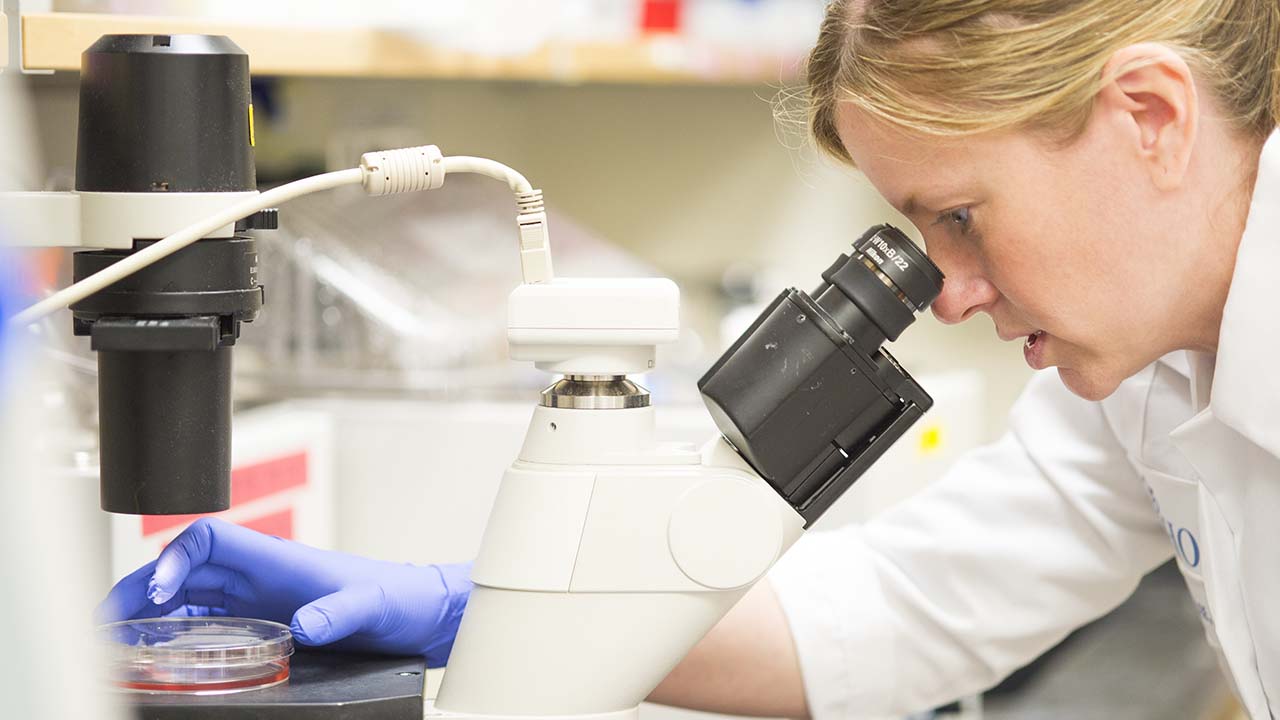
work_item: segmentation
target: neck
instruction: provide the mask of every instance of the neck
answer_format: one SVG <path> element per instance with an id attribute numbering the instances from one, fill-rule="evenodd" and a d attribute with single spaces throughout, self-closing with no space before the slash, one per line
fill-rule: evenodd
<path id="1" fill-rule="evenodd" d="M 1203 175 L 1210 181 L 1200 186 L 1221 189 L 1202 193 L 1202 203 L 1189 203 L 1188 207 L 1197 207 L 1198 222 L 1190 222 L 1184 227 L 1198 227 L 1191 254 L 1194 260 L 1190 268 L 1188 287 L 1198 288 L 1193 295 L 1197 303 L 1183 315 L 1182 323 L 1185 334 L 1179 344 L 1181 348 L 1216 354 L 1224 309 L 1234 274 L 1237 255 L 1251 205 L 1261 149 L 1261 143 L 1236 141 L 1227 143 L 1230 151 L 1219 154 L 1210 161 L 1212 171 Z"/>

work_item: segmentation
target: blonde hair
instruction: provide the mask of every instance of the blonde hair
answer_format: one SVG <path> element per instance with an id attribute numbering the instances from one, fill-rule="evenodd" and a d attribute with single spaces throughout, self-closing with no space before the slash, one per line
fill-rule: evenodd
<path id="1" fill-rule="evenodd" d="M 1115 51 L 1138 42 L 1159 42 L 1179 51 L 1237 128 L 1258 138 L 1266 137 L 1280 121 L 1280 0 L 835 0 L 829 4 L 816 46 L 807 60 L 805 93 L 809 128 L 819 148 L 844 161 L 852 163 L 836 131 L 836 108 L 845 102 L 895 125 L 929 134 L 954 136 L 1009 129 L 1044 129 L 1067 141 L 1083 131 L 1095 96 L 1105 81 L 1102 70 Z"/>

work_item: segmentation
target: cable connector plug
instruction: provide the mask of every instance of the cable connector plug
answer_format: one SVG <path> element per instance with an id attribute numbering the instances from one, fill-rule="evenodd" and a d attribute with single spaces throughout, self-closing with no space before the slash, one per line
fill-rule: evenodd
<path id="1" fill-rule="evenodd" d="M 439 189 L 443 184 L 446 174 L 443 156 L 438 146 L 427 145 L 408 148 L 370 152 L 361 156 L 360 168 L 364 174 L 362 185 L 368 194 L 373 196 Z"/>
<path id="2" fill-rule="evenodd" d="M 360 169 L 363 174 L 362 185 L 369 195 L 382 195 L 436 189 L 442 186 L 447 175 L 457 173 L 480 174 L 506 183 L 514 193 L 518 207 L 519 249 L 522 273 L 525 284 L 548 283 L 553 277 L 545 209 L 541 191 L 532 187 L 524 176 L 509 167 L 488 159 L 466 156 L 444 157 L 436 145 L 416 147 L 372 152 L 362 155 Z"/>
<path id="3" fill-rule="evenodd" d="M 553 271 L 548 237 L 547 220 L 541 190 L 534 189 L 527 192 L 516 192 L 516 198 L 519 209 L 517 219 L 520 235 L 520 257 L 523 280 L 527 285 L 548 282 L 553 278 Z"/>

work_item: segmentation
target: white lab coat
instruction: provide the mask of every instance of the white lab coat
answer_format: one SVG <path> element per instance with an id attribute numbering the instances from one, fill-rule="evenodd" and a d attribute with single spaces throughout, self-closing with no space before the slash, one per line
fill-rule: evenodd
<path id="1" fill-rule="evenodd" d="M 1217 356 L 1174 352 L 1123 383 L 1113 397 L 1090 403 L 1068 393 L 1053 370 L 1037 374 L 1010 413 L 1010 430 L 999 442 L 968 454 L 941 480 L 869 524 L 805 536 L 780 562 L 770 576 L 793 631 L 812 715 L 818 720 L 899 716 L 985 689 L 1128 597 L 1144 573 L 1175 556 L 1220 662 L 1252 718 L 1268 718 L 1280 712 L 1280 372 L 1280 307 L 1280 132 L 1266 144 L 1223 318 Z"/>

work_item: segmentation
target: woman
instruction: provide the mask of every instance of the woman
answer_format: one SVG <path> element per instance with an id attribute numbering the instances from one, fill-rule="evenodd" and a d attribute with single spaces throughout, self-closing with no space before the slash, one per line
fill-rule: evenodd
<path id="1" fill-rule="evenodd" d="M 803 539 L 772 572 L 770 587 L 756 591 L 657 689 L 658 700 L 790 716 L 805 711 L 818 718 L 902 715 L 987 687 L 1126 598 L 1143 574 L 1174 555 L 1226 674 L 1254 718 L 1280 712 L 1280 532 L 1272 518 L 1280 506 L 1280 383 L 1273 370 L 1280 334 L 1271 310 L 1270 270 L 1280 259 L 1280 140 L 1272 139 L 1280 112 L 1280 4 L 1274 0 L 992 0 L 872 0 L 832 4 L 808 68 L 811 128 L 821 148 L 856 167 L 922 231 L 930 256 L 948 276 L 934 314 L 952 324 L 986 311 L 1003 340 L 1022 340 L 1029 365 L 1058 371 L 1037 375 L 1011 414 L 1011 431 L 996 445 L 974 452 L 929 490 L 866 527 Z M 713 671 L 721 657 L 750 658 L 731 679 Z"/>
<path id="2" fill-rule="evenodd" d="M 1208 638 L 1251 716 L 1280 712 L 1280 617 L 1270 601 L 1280 595 L 1280 461 L 1280 380 L 1271 369 L 1280 339 L 1270 308 L 1269 274 L 1280 264 L 1280 140 L 1268 141 L 1280 116 L 1280 0 L 841 0 L 831 5 L 807 69 L 810 124 L 820 148 L 857 167 L 920 231 L 947 280 L 933 311 L 946 323 L 991 314 L 1002 340 L 1022 340 L 1029 365 L 1058 372 L 1038 374 L 1012 412 L 1010 432 L 995 445 L 973 452 L 933 487 L 866 526 L 804 538 L 654 692 L 655 701 L 728 712 L 830 718 L 904 714 L 983 689 L 1122 601 L 1145 573 L 1173 555 L 1201 612 Z M 303 643 L 345 637 L 363 646 L 446 655 L 468 588 L 465 566 L 406 569 L 302 549 L 221 524 L 200 522 L 158 561 L 122 581 L 103 608 L 108 615 L 154 614 L 191 603 L 291 620 Z M 377 592 L 334 592 L 334 577 L 367 574 Z M 149 605 L 139 599 L 154 571 Z"/>

